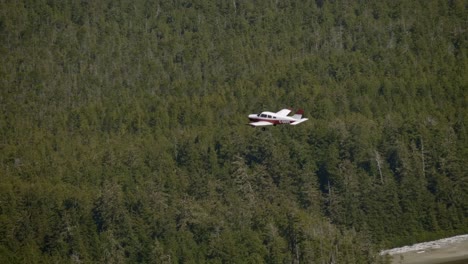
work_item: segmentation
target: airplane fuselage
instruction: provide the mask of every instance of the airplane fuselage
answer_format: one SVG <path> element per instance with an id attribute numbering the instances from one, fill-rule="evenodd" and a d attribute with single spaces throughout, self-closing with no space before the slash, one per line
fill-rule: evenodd
<path id="1" fill-rule="evenodd" d="M 283 109 L 275 113 L 267 111 L 262 112 L 259 114 L 253 114 L 247 115 L 250 121 L 249 125 L 255 127 L 261 127 L 282 124 L 287 124 L 295 126 L 296 125 L 308 120 L 307 118 L 302 118 L 304 111 L 300 108 L 292 117 L 287 115 L 292 111 L 289 109 Z"/>
<path id="2" fill-rule="evenodd" d="M 283 124 L 289 124 L 294 122 L 298 120 L 288 116 L 279 116 L 272 112 L 263 112 L 259 114 L 250 114 L 248 117 L 251 122 L 265 121 L 274 124 L 272 125 Z"/>

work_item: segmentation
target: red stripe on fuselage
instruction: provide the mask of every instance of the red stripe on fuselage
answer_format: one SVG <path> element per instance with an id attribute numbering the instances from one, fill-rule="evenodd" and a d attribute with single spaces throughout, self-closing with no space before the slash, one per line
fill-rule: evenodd
<path id="1" fill-rule="evenodd" d="M 255 118 L 249 118 L 249 120 L 253 122 L 264 121 L 277 125 L 275 124 L 289 124 L 295 121 L 285 120 L 278 119 L 274 120 L 269 119 Z"/>

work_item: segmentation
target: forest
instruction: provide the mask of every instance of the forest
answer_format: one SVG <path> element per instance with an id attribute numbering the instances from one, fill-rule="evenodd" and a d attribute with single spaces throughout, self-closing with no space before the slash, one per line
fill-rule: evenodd
<path id="1" fill-rule="evenodd" d="M 467 131 L 468 75 L 468 2 L 463 0 L 387 0 L 383 1 L 317 0 L 211 1 L 87 0 L 0 0 L 0 263 L 389 263 L 389 257 L 379 255 L 380 250 L 468 232 L 468 135 Z M 281 125 L 262 130 L 248 126 L 248 113 L 304 108 L 308 121 L 297 126 Z"/>

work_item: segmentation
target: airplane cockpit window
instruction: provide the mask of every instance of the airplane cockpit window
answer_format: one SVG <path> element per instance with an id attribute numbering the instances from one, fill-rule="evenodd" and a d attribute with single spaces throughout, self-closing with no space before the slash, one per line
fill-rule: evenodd
<path id="1" fill-rule="evenodd" d="M 264 114 L 261 114 L 261 117 L 265 117 L 264 118 L 268 116 Z"/>

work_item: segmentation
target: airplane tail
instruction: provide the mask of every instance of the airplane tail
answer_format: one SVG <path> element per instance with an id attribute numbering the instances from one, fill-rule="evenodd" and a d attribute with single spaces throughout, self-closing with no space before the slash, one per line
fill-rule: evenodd
<path id="1" fill-rule="evenodd" d="M 303 109 L 299 109 L 292 117 L 292 118 L 300 120 L 301 118 L 302 120 L 302 116 L 304 112 L 304 111 Z"/>

